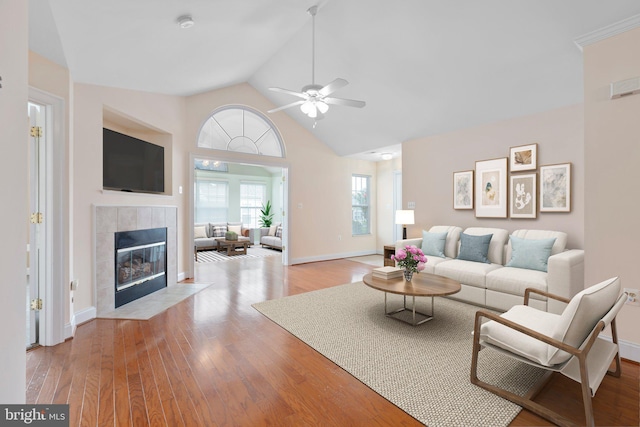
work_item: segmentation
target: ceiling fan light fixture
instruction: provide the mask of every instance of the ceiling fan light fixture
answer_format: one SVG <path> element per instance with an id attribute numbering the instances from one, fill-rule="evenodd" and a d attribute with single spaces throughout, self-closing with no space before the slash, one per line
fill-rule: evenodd
<path id="1" fill-rule="evenodd" d="M 311 112 L 312 108 L 313 110 L 312 102 L 308 101 L 306 102 L 304 102 L 300 107 L 301 110 L 304 114 L 309 116 Z"/>
<path id="2" fill-rule="evenodd" d="M 318 110 L 323 114 L 324 114 L 328 111 L 329 107 L 324 101 L 320 100 L 318 101 L 316 101 L 315 104 Z"/>

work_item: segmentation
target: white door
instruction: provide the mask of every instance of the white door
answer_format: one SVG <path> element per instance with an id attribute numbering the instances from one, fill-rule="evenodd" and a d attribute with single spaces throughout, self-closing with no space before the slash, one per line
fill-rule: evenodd
<path id="1" fill-rule="evenodd" d="M 42 308 L 41 301 L 44 285 L 46 263 L 45 252 L 45 234 L 44 225 L 45 211 L 45 158 L 45 132 L 46 106 L 34 103 L 28 102 L 28 112 L 30 125 L 29 144 L 29 215 L 28 219 L 29 241 L 27 245 L 28 254 L 27 277 L 27 332 L 26 343 L 28 348 L 40 344 L 42 333 L 44 329 L 43 321 L 44 317 L 40 315 Z"/>

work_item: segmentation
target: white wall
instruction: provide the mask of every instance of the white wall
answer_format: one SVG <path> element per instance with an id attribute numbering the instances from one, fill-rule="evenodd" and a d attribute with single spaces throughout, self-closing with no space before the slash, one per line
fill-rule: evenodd
<path id="1" fill-rule="evenodd" d="M 187 226 L 188 198 L 186 192 L 179 194 L 178 186 L 188 187 L 188 154 L 185 148 L 184 127 L 185 117 L 184 98 L 83 84 L 73 84 L 74 115 L 73 120 L 73 178 L 72 182 L 73 204 L 73 240 L 74 278 L 81 282 L 75 294 L 74 308 L 77 313 L 94 305 L 94 251 L 93 232 L 94 228 L 93 205 L 146 206 L 176 206 L 178 210 L 178 272 L 184 272 L 193 250 L 187 250 L 189 232 Z M 162 141 L 152 140 L 169 148 L 164 157 L 170 164 L 172 174 L 165 191 L 169 195 L 153 195 L 133 193 L 102 192 L 102 139 L 103 117 L 105 108 L 130 119 L 153 131 Z"/>
<path id="2" fill-rule="evenodd" d="M 510 231 L 529 228 L 564 231 L 568 233 L 568 248 L 584 248 L 584 121 L 582 105 L 576 105 L 439 135 L 416 139 L 403 144 L 403 203 L 415 201 L 415 225 L 408 227 L 408 237 L 420 236 L 421 230 L 434 225 L 456 225 L 464 228 L 472 226 L 505 228 Z M 475 162 L 509 156 L 510 147 L 531 144 L 538 143 L 538 168 L 540 165 L 572 162 L 572 197 L 570 213 L 538 213 L 538 219 L 508 219 L 476 218 L 473 210 L 453 210 L 453 172 L 475 169 Z"/>
<path id="3" fill-rule="evenodd" d="M 3 147 L 0 162 L 0 179 L 4 204 L 2 215 L 2 244 L 0 248 L 0 270 L 3 276 L 0 286 L 0 317 L 3 326 L 0 330 L 0 402 L 4 404 L 25 403 L 26 353 L 26 312 L 25 301 L 26 287 L 27 199 L 28 189 L 27 178 L 27 157 L 28 127 L 27 114 L 28 84 L 27 1 L 2 1 L 0 5 L 0 16 L 2 20 L 0 27 L 0 77 L 2 77 L 0 93 L 0 143 Z"/>
<path id="4" fill-rule="evenodd" d="M 609 83 L 640 76 L 640 29 L 634 29 L 584 48 L 585 119 L 586 123 L 585 137 L 586 183 L 585 247 L 586 251 L 586 283 L 593 284 L 612 276 L 620 276 L 623 287 L 640 288 L 638 277 L 638 250 L 640 239 L 640 229 L 637 224 L 640 208 L 638 185 L 640 178 L 640 94 L 613 100 L 609 99 Z M 636 347 L 635 360 L 640 360 L 640 307 L 625 305 L 618 317 L 619 338 L 634 343 Z"/>

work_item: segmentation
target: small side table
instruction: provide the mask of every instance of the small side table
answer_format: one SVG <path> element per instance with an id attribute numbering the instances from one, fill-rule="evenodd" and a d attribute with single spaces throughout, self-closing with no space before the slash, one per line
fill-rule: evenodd
<path id="1" fill-rule="evenodd" d="M 385 245 L 384 248 L 384 266 L 388 266 L 395 267 L 395 261 L 391 259 L 391 256 L 395 254 L 395 246 L 393 245 Z"/>

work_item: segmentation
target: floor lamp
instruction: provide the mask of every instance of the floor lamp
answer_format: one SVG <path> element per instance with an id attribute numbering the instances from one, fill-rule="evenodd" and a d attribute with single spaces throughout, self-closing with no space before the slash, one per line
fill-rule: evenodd
<path id="1" fill-rule="evenodd" d="M 395 224 L 403 226 L 403 240 L 407 238 L 407 230 L 406 225 L 414 225 L 414 210 L 397 210 L 395 214 Z"/>

